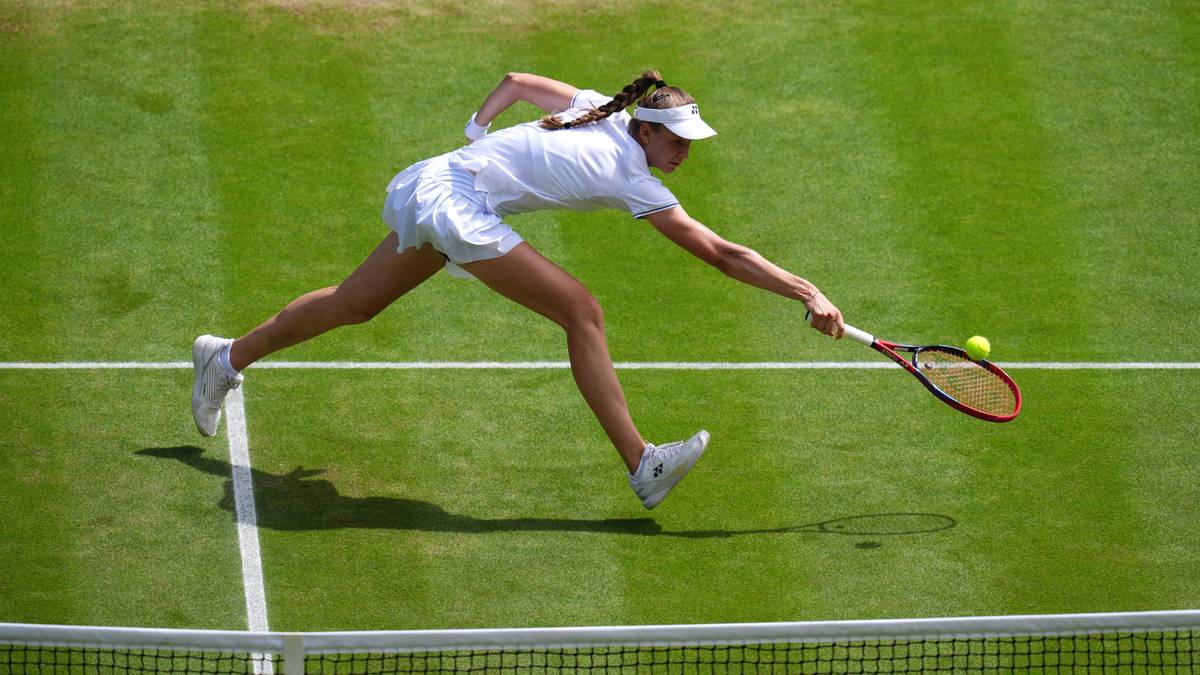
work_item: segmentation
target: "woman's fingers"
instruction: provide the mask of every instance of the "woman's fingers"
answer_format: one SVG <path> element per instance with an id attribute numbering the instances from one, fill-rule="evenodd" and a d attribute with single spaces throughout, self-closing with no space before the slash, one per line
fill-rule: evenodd
<path id="1" fill-rule="evenodd" d="M 839 309 L 818 292 L 808 304 L 808 308 L 811 316 L 810 323 L 815 329 L 838 340 L 844 335 L 844 321 Z"/>

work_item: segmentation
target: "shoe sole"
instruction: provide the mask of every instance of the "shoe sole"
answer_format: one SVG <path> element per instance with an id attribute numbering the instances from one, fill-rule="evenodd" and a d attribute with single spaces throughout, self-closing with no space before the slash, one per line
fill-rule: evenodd
<path id="1" fill-rule="evenodd" d="M 212 338 L 208 335 L 204 335 L 197 338 L 193 346 L 194 379 L 192 404 L 193 418 L 197 429 L 202 436 L 209 437 L 216 436 L 216 426 L 210 433 L 201 426 L 200 415 L 200 408 L 203 401 L 202 389 L 203 385 L 203 373 L 209 362 L 219 354 L 219 350 L 213 353 L 208 359 L 204 361 L 204 346 L 205 338 Z M 217 426 L 219 426 L 220 416 L 218 412 Z"/>
<path id="2" fill-rule="evenodd" d="M 701 449 L 683 469 L 676 480 L 668 485 L 660 492 L 655 494 L 648 500 L 643 501 L 644 506 L 649 510 L 654 508 L 663 501 L 670 491 L 674 489 L 686 476 L 702 456 L 706 450 L 710 440 L 710 435 L 707 431 L 702 431 L 703 436 Z"/>

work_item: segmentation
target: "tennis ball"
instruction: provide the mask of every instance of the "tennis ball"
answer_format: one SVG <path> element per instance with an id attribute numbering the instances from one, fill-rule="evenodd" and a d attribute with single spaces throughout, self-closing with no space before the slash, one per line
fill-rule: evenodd
<path id="1" fill-rule="evenodd" d="M 966 351 L 969 357 L 974 360 L 979 360 L 986 359 L 990 353 L 990 342 L 984 337 L 976 335 L 968 339 L 966 343 Z"/>

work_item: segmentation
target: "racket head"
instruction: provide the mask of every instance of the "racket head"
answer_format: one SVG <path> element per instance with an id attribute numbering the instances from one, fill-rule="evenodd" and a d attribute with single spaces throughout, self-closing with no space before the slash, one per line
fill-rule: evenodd
<path id="1" fill-rule="evenodd" d="M 1021 410 L 1021 394 L 1019 388 L 1009 375 L 996 365 L 985 360 L 973 360 L 960 348 L 943 345 L 913 347 L 894 345 L 911 353 L 912 372 L 931 392 L 951 406 L 969 415 L 992 422 L 1006 422 L 1015 418 Z"/>

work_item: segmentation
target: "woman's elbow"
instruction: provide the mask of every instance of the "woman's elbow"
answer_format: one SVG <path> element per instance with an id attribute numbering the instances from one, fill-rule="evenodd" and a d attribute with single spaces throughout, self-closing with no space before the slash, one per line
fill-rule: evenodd
<path id="1" fill-rule="evenodd" d="M 734 270 L 739 267 L 739 263 L 744 260 L 749 250 L 739 246 L 730 244 L 726 244 L 713 247 L 704 253 L 700 258 L 721 272 L 728 275 Z"/>
<path id="2" fill-rule="evenodd" d="M 502 79 L 501 85 L 509 87 L 518 88 L 525 86 L 531 76 L 529 73 L 521 72 L 507 72 Z"/>
<path id="3" fill-rule="evenodd" d="M 501 92 L 519 92 L 522 86 L 522 81 L 525 75 L 524 73 L 516 72 L 509 72 L 504 75 L 499 83 L 496 87 L 496 91 Z"/>

